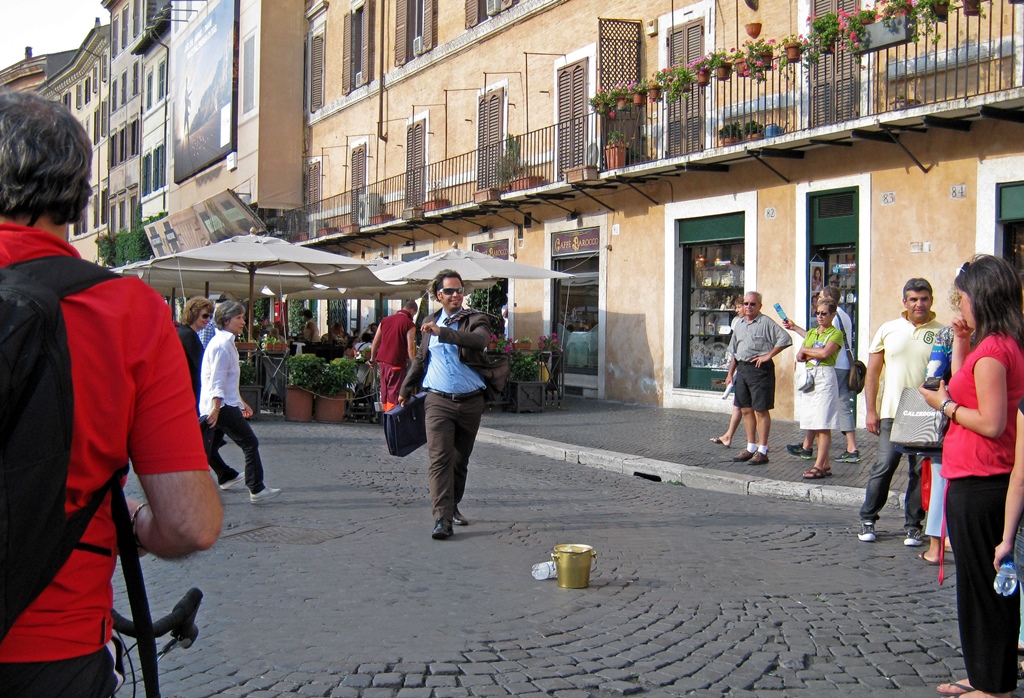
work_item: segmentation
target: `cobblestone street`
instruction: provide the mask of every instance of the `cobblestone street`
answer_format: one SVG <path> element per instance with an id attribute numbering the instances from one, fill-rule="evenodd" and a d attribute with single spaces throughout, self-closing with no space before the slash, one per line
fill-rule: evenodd
<path id="1" fill-rule="evenodd" d="M 214 549 L 180 562 L 144 561 L 155 616 L 166 612 L 190 585 L 207 594 L 199 616 L 201 635 L 193 649 L 173 651 L 162 663 L 163 695 L 428 697 L 510 695 L 600 696 L 751 695 L 934 695 L 934 684 L 961 677 L 951 564 L 944 587 L 897 534 L 902 517 L 891 510 L 882 515 L 893 530 L 873 545 L 856 541 L 856 510 L 762 497 L 745 497 L 645 480 L 480 442 L 474 455 L 462 510 L 472 523 L 444 542 L 431 541 L 425 448 L 404 459 L 388 457 L 379 425 L 298 425 L 271 418 L 256 423 L 269 484 L 286 488 L 280 499 L 252 507 L 244 490 L 225 491 L 225 530 Z M 535 581 L 529 571 L 559 543 L 593 544 L 598 556 L 588 590 L 561 590 L 554 580 Z M 239 463 L 240 453 L 229 444 L 223 452 Z"/>

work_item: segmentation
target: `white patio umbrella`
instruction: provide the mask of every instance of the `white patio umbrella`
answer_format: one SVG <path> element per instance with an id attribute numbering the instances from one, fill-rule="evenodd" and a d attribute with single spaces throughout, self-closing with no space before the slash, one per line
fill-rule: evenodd
<path id="1" fill-rule="evenodd" d="M 278 281 L 278 289 L 283 291 L 284 279 L 288 277 L 304 278 L 311 284 L 315 278 L 342 270 L 367 265 L 366 261 L 293 244 L 281 239 L 267 236 L 241 235 L 224 240 L 207 247 L 186 251 L 151 261 L 150 266 L 155 269 L 173 270 L 179 272 L 192 271 L 209 274 L 211 282 L 220 277 L 247 276 L 249 305 L 248 332 L 251 332 L 257 273 L 263 272 Z M 272 282 L 264 285 L 275 288 Z"/>
<path id="2" fill-rule="evenodd" d="M 502 278 L 525 279 L 570 279 L 572 275 L 529 265 L 500 259 L 481 253 L 454 248 L 380 270 L 375 273 L 383 280 L 428 280 L 434 278 L 442 270 L 453 269 L 461 275 L 464 281 L 487 282 L 493 283 Z"/>
<path id="3" fill-rule="evenodd" d="M 288 293 L 288 300 L 323 299 L 371 299 L 390 300 L 416 296 L 421 292 L 418 284 L 409 284 L 403 281 L 391 282 L 383 281 L 372 271 L 373 267 L 368 266 L 334 272 L 316 277 L 312 288 Z"/>

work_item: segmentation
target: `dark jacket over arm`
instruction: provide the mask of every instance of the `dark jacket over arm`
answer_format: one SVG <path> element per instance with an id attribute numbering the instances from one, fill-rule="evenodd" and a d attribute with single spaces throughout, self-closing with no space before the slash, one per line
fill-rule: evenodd
<path id="1" fill-rule="evenodd" d="M 492 333 L 488 314 L 480 312 L 473 312 L 459 320 L 455 329 L 448 327 L 439 327 L 438 341 L 459 346 L 459 355 L 462 363 L 474 368 L 485 367 L 489 365 L 485 352 Z M 430 336 L 425 334 L 400 391 L 400 396 L 407 399 L 420 389 L 429 358 L 428 348 Z M 436 322 L 440 311 L 432 318 Z"/>

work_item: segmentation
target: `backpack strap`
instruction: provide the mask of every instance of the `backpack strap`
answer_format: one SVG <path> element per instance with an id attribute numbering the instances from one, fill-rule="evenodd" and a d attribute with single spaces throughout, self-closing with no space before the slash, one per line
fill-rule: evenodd
<path id="1" fill-rule="evenodd" d="M 55 291 L 61 299 L 105 281 L 121 278 L 110 270 L 79 258 L 63 255 L 55 255 L 14 263 L 7 267 L 16 270 L 29 276 Z"/>
<path id="2" fill-rule="evenodd" d="M 117 540 L 121 566 L 125 581 L 135 629 L 140 662 L 142 669 L 146 698 L 160 698 L 158 673 L 156 640 L 137 545 L 125 496 L 121 484 L 121 478 L 127 474 L 127 466 L 113 476 L 110 483 L 112 512 L 117 534 Z"/>

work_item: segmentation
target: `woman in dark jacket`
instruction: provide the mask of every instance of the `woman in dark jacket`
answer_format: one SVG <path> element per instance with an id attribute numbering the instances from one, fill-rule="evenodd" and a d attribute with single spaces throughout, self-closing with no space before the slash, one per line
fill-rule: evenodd
<path id="1" fill-rule="evenodd" d="M 186 356 L 196 403 L 197 415 L 200 390 L 200 371 L 204 347 L 198 337 L 198 332 L 204 329 L 209 322 L 214 311 L 213 303 L 205 297 L 194 297 L 187 302 L 183 311 L 181 323 L 177 328 L 178 336 L 182 343 Z"/>

